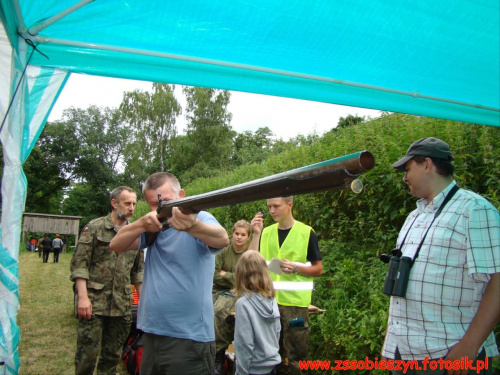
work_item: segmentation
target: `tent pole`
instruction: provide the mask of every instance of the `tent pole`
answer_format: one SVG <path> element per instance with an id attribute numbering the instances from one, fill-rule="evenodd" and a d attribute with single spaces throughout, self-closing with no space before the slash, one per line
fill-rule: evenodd
<path id="1" fill-rule="evenodd" d="M 71 13 L 88 4 L 96 0 L 81 0 L 81 1 L 59 13 L 46 19 L 42 23 L 38 23 L 31 27 L 27 31 L 31 36 L 36 35 L 43 29 L 52 24 Z"/>
<path id="2" fill-rule="evenodd" d="M 285 76 L 330 83 L 395 94 L 409 96 L 417 98 L 442 102 L 492 111 L 500 113 L 500 109 L 484 106 L 479 104 L 469 103 L 426 95 L 421 94 L 416 91 L 411 92 L 381 87 L 342 80 L 332 78 L 299 73 L 270 68 L 221 61 L 217 60 L 186 56 L 154 51 L 143 50 L 132 48 L 119 47 L 107 45 L 73 41 L 37 35 L 28 39 L 43 44 L 57 44 L 69 46 L 86 48 L 125 53 L 135 54 L 186 61 L 233 68 Z"/>
<path id="3" fill-rule="evenodd" d="M 21 33 L 25 32 L 27 29 L 26 24 L 25 26 L 24 20 L 22 16 L 21 8 L 20 7 L 19 0 L 13 0 L 13 4 L 15 11 L 18 24 L 18 31 Z"/>

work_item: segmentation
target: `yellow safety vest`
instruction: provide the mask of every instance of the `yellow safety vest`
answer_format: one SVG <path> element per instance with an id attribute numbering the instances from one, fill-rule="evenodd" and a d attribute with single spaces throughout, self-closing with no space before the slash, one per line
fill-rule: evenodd
<path id="1" fill-rule="evenodd" d="M 310 234 L 312 228 L 300 222 L 296 221 L 287 236 L 281 247 L 279 245 L 278 228 L 278 224 L 274 224 L 268 227 L 263 230 L 260 242 L 260 252 L 268 262 L 275 257 L 301 263 L 307 263 L 307 253 Z M 286 306 L 291 306 L 308 307 L 311 301 L 312 290 L 276 290 L 276 297 L 278 304 Z M 278 275 L 270 271 L 271 278 L 276 282 L 283 281 L 301 283 L 308 282 L 312 282 L 313 278 L 294 274 L 284 274 Z M 301 289 L 298 284 L 296 289 Z"/>

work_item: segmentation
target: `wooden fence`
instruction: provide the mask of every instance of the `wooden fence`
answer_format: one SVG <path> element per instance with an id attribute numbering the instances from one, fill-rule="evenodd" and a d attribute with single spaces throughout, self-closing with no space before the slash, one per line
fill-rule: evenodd
<path id="1" fill-rule="evenodd" d="M 78 242 L 79 228 L 80 216 L 74 216 L 54 215 L 34 213 L 23 213 L 23 217 L 22 242 L 25 243 L 25 239 L 26 233 L 36 233 L 70 235 L 75 235 L 75 247 Z"/>

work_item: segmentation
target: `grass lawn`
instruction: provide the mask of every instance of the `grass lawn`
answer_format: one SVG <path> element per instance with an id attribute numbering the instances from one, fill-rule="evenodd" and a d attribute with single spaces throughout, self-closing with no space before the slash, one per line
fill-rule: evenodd
<path id="1" fill-rule="evenodd" d="M 69 278 L 72 253 L 66 253 L 60 254 L 59 264 L 53 263 L 53 253 L 50 254 L 49 262 L 44 264 L 38 254 L 29 252 L 23 249 L 19 255 L 20 295 L 20 308 L 18 315 L 17 323 L 21 331 L 19 350 L 20 362 L 20 374 L 45 375 L 67 375 L 74 374 L 74 356 L 76 348 L 76 332 L 77 320 L 73 314 L 73 298 L 72 283 Z M 118 370 L 119 375 L 126 375 L 125 367 L 120 363 Z"/>

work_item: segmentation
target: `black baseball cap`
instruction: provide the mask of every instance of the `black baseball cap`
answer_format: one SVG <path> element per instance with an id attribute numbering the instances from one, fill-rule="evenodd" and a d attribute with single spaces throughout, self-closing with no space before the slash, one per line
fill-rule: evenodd
<path id="1" fill-rule="evenodd" d="M 405 164 L 415 156 L 421 156 L 450 161 L 454 160 L 449 145 L 445 142 L 437 138 L 431 137 L 426 137 L 414 142 L 408 149 L 406 155 L 400 159 L 396 162 L 391 165 L 399 171 L 404 172 L 405 170 Z"/>

